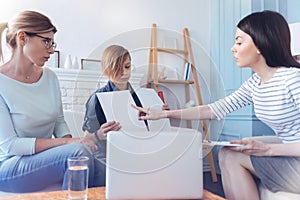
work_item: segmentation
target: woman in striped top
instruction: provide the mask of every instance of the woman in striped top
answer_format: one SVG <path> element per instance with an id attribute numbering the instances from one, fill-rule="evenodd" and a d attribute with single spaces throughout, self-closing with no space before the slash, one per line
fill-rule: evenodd
<path id="1" fill-rule="evenodd" d="M 272 128 L 276 134 L 282 141 L 282 143 L 274 144 L 268 144 L 252 139 L 247 139 L 231 141 L 231 143 L 242 144 L 238 147 L 228 147 L 220 149 L 219 158 L 223 185 L 226 197 L 229 199 L 259 199 L 259 193 L 254 179 L 259 178 L 263 185 L 273 192 L 282 191 L 300 193 L 300 80 L 300 64 L 295 61 L 291 54 L 290 47 L 290 33 L 288 25 L 283 16 L 278 13 L 271 11 L 263 11 L 250 14 L 241 20 L 238 24 L 235 39 L 235 43 L 232 48 L 236 63 L 240 68 L 249 67 L 255 72 L 248 80 L 244 82 L 240 88 L 232 94 L 226 97 L 208 105 L 204 105 L 180 110 L 162 111 L 151 109 L 135 107 L 140 113 L 145 112 L 146 116 L 139 115 L 140 120 L 147 120 L 164 118 L 193 119 L 222 119 L 228 114 L 247 105 L 253 105 L 256 116 L 262 121 Z"/>

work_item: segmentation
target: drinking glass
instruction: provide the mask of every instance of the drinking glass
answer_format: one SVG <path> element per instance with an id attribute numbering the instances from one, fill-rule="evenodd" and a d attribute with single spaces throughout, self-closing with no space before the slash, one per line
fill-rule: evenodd
<path id="1" fill-rule="evenodd" d="M 88 162 L 89 158 L 84 156 L 80 156 L 82 157 L 74 157 L 68 158 L 68 196 L 70 200 L 87 200 L 88 179 L 88 175 L 89 171 L 88 166 Z"/>

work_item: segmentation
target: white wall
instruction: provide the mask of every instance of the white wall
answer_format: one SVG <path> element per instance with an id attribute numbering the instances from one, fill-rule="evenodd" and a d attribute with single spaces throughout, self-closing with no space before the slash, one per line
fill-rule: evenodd
<path id="1" fill-rule="evenodd" d="M 70 54 L 72 57 L 87 58 L 94 49 L 111 38 L 121 33 L 138 29 L 150 27 L 152 23 L 156 23 L 160 27 L 177 31 L 181 31 L 185 27 L 189 28 L 191 37 L 194 40 L 209 53 L 210 33 L 210 1 L 204 0 L 123 0 L 53 0 L 49 1 L 33 0 L 19 1 L 21 0 L 0 0 L 0 21 L 7 21 L 14 15 L 20 11 L 30 9 L 39 11 L 50 17 L 59 30 L 55 37 L 58 44 L 57 50 L 61 52 L 61 65 L 63 64 L 66 56 Z"/>

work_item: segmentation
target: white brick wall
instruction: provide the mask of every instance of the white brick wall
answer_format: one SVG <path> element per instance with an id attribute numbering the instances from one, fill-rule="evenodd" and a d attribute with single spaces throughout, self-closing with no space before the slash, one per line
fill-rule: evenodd
<path id="1" fill-rule="evenodd" d="M 64 110 L 72 110 L 81 112 L 85 112 L 85 104 L 91 94 L 98 88 L 104 86 L 107 82 L 107 78 L 100 75 L 100 72 L 96 71 L 81 70 L 69 69 L 57 68 L 59 69 L 52 69 L 57 75 L 60 82 L 61 91 L 63 107 Z M 145 76 L 142 74 L 132 73 L 130 81 L 134 88 L 138 88 L 141 84 L 142 78 Z"/>

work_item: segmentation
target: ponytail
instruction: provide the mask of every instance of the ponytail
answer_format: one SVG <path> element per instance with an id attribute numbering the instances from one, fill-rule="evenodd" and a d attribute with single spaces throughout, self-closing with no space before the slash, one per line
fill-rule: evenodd
<path id="1" fill-rule="evenodd" d="M 3 57 L 2 42 L 2 34 L 7 27 L 7 22 L 3 22 L 5 23 L 0 23 L 0 62 L 3 61 Z"/>

